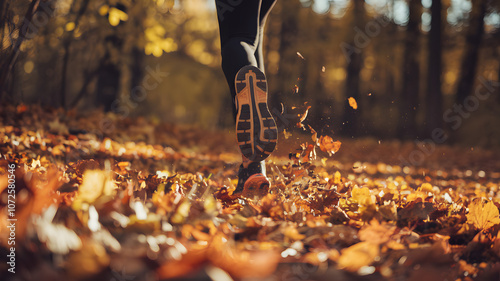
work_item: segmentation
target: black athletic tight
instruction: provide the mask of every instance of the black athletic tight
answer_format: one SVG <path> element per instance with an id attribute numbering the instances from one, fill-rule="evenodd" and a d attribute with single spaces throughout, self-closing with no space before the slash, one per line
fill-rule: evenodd
<path id="1" fill-rule="evenodd" d="M 221 43 L 222 67 L 224 73 L 231 91 L 231 95 L 234 102 L 235 94 L 234 80 L 238 70 L 247 65 L 252 65 L 257 67 L 264 73 L 264 67 L 262 49 L 264 25 L 271 9 L 277 0 L 216 0 L 217 13 L 218 17 Z"/>

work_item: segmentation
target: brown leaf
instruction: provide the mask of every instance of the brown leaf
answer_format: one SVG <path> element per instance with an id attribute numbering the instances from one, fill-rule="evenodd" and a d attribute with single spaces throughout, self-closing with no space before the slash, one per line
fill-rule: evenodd
<path id="1" fill-rule="evenodd" d="M 359 232 L 358 237 L 363 241 L 370 242 L 374 244 L 382 244 L 390 240 L 392 235 L 393 235 L 397 228 L 396 226 L 385 224 L 381 224 L 376 220 L 372 220 L 369 225 L 364 226 Z"/>
<path id="2" fill-rule="evenodd" d="M 431 214 L 435 209 L 435 208 L 433 204 L 428 202 L 420 202 L 414 201 L 409 204 L 403 209 L 398 211 L 398 219 L 403 220 L 411 220 L 409 221 L 418 220 L 423 220 L 428 219 L 430 213 Z"/>

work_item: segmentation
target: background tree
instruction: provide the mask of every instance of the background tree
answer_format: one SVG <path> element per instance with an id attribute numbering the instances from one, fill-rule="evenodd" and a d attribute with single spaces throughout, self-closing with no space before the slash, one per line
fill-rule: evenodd
<path id="1" fill-rule="evenodd" d="M 428 51 L 427 74 L 426 112 L 425 125 L 425 133 L 427 136 L 431 136 L 433 130 L 442 127 L 443 98 L 441 90 L 442 60 L 442 5 L 441 0 L 432 0 L 431 11 L 431 21 L 430 30 L 428 34 Z"/>
<path id="2" fill-rule="evenodd" d="M 469 17 L 469 22 L 466 33 L 464 50 L 461 67 L 460 68 L 460 74 L 456 91 L 456 103 L 463 104 L 467 96 L 471 94 L 474 83 L 479 57 L 479 51 L 484 31 L 484 18 L 486 14 L 487 6 L 487 0 L 476 0 L 472 2 L 472 8 Z"/>
<path id="3" fill-rule="evenodd" d="M 345 99 L 344 106 L 342 133 L 348 136 L 355 136 L 358 134 L 359 126 L 358 121 L 359 117 L 357 111 L 349 105 L 349 98 L 353 98 L 359 102 L 360 100 L 360 74 L 363 64 L 363 46 L 359 46 L 361 42 L 369 39 L 361 39 L 360 34 L 364 32 L 365 24 L 365 0 L 352 0 L 352 12 L 353 18 L 350 26 L 351 34 L 347 40 L 349 48 L 353 48 L 347 59 L 345 87 L 344 92 Z"/>
<path id="4" fill-rule="evenodd" d="M 422 11 L 422 7 L 420 1 L 412 1 L 408 1 L 409 7 L 409 15 L 406 29 L 405 40 L 403 64 L 403 86 L 400 93 L 399 106 L 399 113 L 400 117 L 398 125 L 398 136 L 401 138 L 413 138 L 417 136 L 417 123 L 416 118 L 419 101 L 420 67 L 419 63 L 420 47 L 420 26 Z"/>

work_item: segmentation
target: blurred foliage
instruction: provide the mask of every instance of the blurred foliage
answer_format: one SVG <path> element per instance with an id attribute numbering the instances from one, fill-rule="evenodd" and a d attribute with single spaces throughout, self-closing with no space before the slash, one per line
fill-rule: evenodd
<path id="1" fill-rule="evenodd" d="M 174 123 L 196 123 L 206 127 L 232 127 L 229 94 L 220 66 L 220 48 L 214 0 L 0 0 L 1 78 L 0 83 L 2 99 L 10 102 L 37 103 L 54 106 L 76 107 L 79 111 L 101 106 L 122 116 L 144 115 Z M 363 1 L 364 9 L 353 10 L 352 1 L 289 0 L 277 2 L 267 25 L 265 43 L 266 65 L 270 89 L 272 112 L 278 115 L 278 123 L 286 127 L 286 111 L 305 102 L 312 106 L 309 121 L 319 131 L 339 131 L 347 125 L 343 113 L 349 108 L 348 97 L 354 97 L 358 106 L 354 113 L 357 125 L 351 135 L 371 135 L 381 138 L 401 137 L 397 130 L 399 120 L 405 114 L 398 105 L 403 87 L 404 56 L 408 18 L 408 1 Z M 473 145 L 498 146 L 499 133 L 492 124 L 500 122 L 497 112 L 500 108 L 500 88 L 495 83 L 500 80 L 500 18 L 498 1 L 486 1 L 485 26 L 478 52 L 475 86 L 487 83 L 491 96 L 466 117 L 453 113 L 462 119 L 459 130 L 452 128 L 453 123 L 444 122 L 444 129 L 452 137 L 448 140 Z M 469 43 L 466 38 L 471 17 L 472 3 L 468 0 L 442 0 L 443 23 L 442 42 L 442 76 L 443 112 L 453 108 L 465 50 Z M 420 71 L 418 106 L 415 115 L 417 127 L 415 135 L 422 137 L 427 113 L 425 104 L 426 72 L 433 66 L 428 63 L 427 37 L 430 26 L 430 1 L 422 1 L 419 48 L 415 55 Z M 353 69 L 343 44 L 349 44 L 355 54 L 362 54 L 358 66 Z M 345 86 L 348 80 L 358 86 L 357 96 L 352 94 L 353 86 Z M 360 81 L 350 79 L 358 74 Z"/>

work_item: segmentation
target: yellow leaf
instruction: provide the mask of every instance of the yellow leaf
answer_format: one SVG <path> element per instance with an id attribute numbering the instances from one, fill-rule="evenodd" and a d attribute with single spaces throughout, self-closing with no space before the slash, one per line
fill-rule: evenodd
<path id="1" fill-rule="evenodd" d="M 98 11 L 101 16 L 105 16 L 108 12 L 109 11 L 109 7 L 108 5 L 104 5 L 100 7 L 99 10 L 100 11 Z"/>
<path id="2" fill-rule="evenodd" d="M 427 183 L 424 183 L 416 190 L 427 193 L 432 193 L 433 191 L 433 186 L 431 184 Z"/>
<path id="3" fill-rule="evenodd" d="M 479 199 L 475 199 L 469 206 L 469 212 L 467 215 L 467 222 L 472 224 L 478 229 L 483 229 L 481 230 L 487 229 L 495 225 L 500 223 L 499 212 L 498 208 L 494 204 L 494 203 L 490 201 L 486 203 Z"/>
<path id="4" fill-rule="evenodd" d="M 352 190 L 352 197 L 351 197 L 353 201 L 361 205 L 370 205 L 375 203 L 375 199 L 372 196 L 369 189 L 365 187 L 361 188 L 355 187 Z"/>
<path id="5" fill-rule="evenodd" d="M 68 22 L 65 26 L 66 31 L 70 31 L 74 30 L 75 26 L 75 23 L 73 22 Z"/>
<path id="6" fill-rule="evenodd" d="M 128 20 L 128 15 L 124 12 L 116 8 L 112 7 L 109 10 L 109 15 L 108 19 L 111 25 L 113 26 L 117 26 L 120 22 L 120 21 L 124 21 Z"/>
<path id="7" fill-rule="evenodd" d="M 356 100 L 352 97 L 349 97 L 348 100 L 349 104 L 352 108 L 356 110 L 358 107 Z"/>
<path id="8" fill-rule="evenodd" d="M 110 13 L 108 18 L 109 22 L 112 26 L 116 26 L 118 25 L 120 21 L 119 17 L 115 14 Z"/>
<path id="9" fill-rule="evenodd" d="M 376 259 L 379 254 L 379 246 L 375 244 L 368 242 L 360 242 L 345 249 L 341 251 L 341 255 L 338 261 L 338 267 L 341 269 L 345 269 L 351 271 L 357 271 L 363 267 L 368 266 Z"/>
<path id="10" fill-rule="evenodd" d="M 179 224 L 184 222 L 184 221 L 188 216 L 190 211 L 191 205 L 189 201 L 188 200 L 184 200 L 179 206 L 177 209 L 176 213 L 172 216 L 171 221 L 174 223 Z"/>
<path id="11" fill-rule="evenodd" d="M 112 195 L 116 187 L 116 186 L 111 179 L 109 173 L 103 171 L 95 170 L 86 170 L 83 175 L 83 181 L 78 190 L 78 195 L 73 204 L 73 208 L 77 209 L 84 202 L 92 204 L 94 201 L 102 195 Z"/>
<path id="12" fill-rule="evenodd" d="M 336 171 L 334 175 L 333 182 L 335 184 L 340 184 L 342 180 L 341 179 L 341 175 L 339 171 Z"/>

